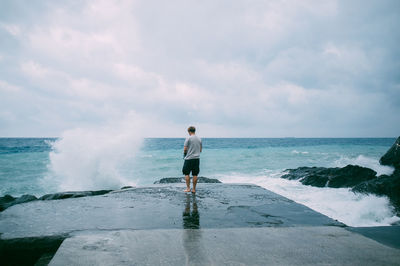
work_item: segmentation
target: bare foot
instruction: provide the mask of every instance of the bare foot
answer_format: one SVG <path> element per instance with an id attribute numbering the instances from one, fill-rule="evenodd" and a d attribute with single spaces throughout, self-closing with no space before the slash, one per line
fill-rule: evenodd
<path id="1" fill-rule="evenodd" d="M 194 189 L 191 190 L 192 193 L 196 193 L 196 190 Z"/>
<path id="2" fill-rule="evenodd" d="M 184 190 L 184 192 L 191 192 L 190 188 L 186 188 L 188 189 Z"/>

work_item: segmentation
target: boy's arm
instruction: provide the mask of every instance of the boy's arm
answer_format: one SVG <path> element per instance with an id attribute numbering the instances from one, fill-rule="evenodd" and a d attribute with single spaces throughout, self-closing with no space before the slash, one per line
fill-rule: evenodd
<path id="1" fill-rule="evenodd" d="M 189 140 L 190 139 L 186 138 L 184 144 L 184 149 L 183 154 L 184 152 L 184 157 L 186 157 L 188 149 Z"/>

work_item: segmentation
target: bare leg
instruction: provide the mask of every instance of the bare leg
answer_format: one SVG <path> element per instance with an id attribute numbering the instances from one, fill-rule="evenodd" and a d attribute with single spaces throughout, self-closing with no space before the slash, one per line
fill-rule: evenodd
<path id="1" fill-rule="evenodd" d="M 190 188 L 190 179 L 189 175 L 185 175 L 185 178 L 187 189 L 183 191 L 185 192 L 190 192 L 191 191 Z"/>
<path id="2" fill-rule="evenodd" d="M 193 187 L 192 192 L 195 193 L 196 191 L 197 180 L 197 176 L 193 176 Z"/>

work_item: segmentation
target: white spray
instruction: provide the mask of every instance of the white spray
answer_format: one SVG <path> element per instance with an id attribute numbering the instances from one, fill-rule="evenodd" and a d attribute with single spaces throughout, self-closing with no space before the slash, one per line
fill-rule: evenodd
<path id="1" fill-rule="evenodd" d="M 377 159 L 371 158 L 361 155 L 359 155 L 359 156 L 355 158 L 351 158 L 343 156 L 340 159 L 336 160 L 333 166 L 338 167 L 344 167 L 349 164 L 363 166 L 361 167 L 366 167 L 372 169 L 377 172 L 377 175 L 390 175 L 394 172 L 394 168 L 390 166 L 381 165 Z"/>
<path id="2" fill-rule="evenodd" d="M 266 174 L 257 176 L 233 175 L 216 177 L 223 182 L 253 183 L 293 200 L 332 218 L 344 223 L 349 226 L 387 226 L 393 223 L 400 221 L 400 218 L 395 215 L 387 197 L 380 197 L 373 195 L 369 195 L 354 193 L 349 188 L 331 188 L 327 187 L 323 188 L 308 186 L 302 184 L 297 180 L 288 180 L 280 178 L 282 171 L 266 171 Z"/>
<path id="3" fill-rule="evenodd" d="M 134 178 L 126 171 L 124 171 L 124 166 L 128 165 L 132 161 L 142 142 L 140 122 L 137 116 L 133 114 L 129 114 L 120 121 L 114 122 L 107 125 L 87 128 L 78 128 L 66 131 L 62 135 L 60 139 L 53 143 L 53 150 L 50 154 L 50 163 L 48 166 L 49 173 L 43 180 L 46 186 L 51 186 L 59 191 L 82 190 L 111 189 L 119 188 L 123 185 L 135 185 Z"/>

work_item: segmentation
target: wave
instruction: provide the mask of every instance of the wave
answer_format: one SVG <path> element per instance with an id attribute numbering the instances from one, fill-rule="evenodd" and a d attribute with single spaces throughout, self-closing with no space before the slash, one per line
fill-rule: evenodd
<path id="1" fill-rule="evenodd" d="M 334 167 L 344 167 L 350 164 L 369 168 L 377 172 L 377 175 L 389 175 L 393 174 L 394 170 L 394 168 L 393 167 L 381 165 L 377 159 L 371 158 L 361 155 L 357 156 L 359 157 L 353 158 L 343 156 L 339 159 L 334 162 Z"/>
<path id="2" fill-rule="evenodd" d="M 298 180 L 288 180 L 280 178 L 283 173 L 280 171 L 267 171 L 264 175 L 255 175 L 257 176 L 236 174 L 232 175 L 221 175 L 216 177 L 224 183 L 253 183 L 304 205 L 329 217 L 337 220 L 349 226 L 361 227 L 362 226 L 387 226 L 400 221 L 400 217 L 395 216 L 393 207 L 390 204 L 388 198 L 355 193 L 346 188 L 321 188 L 303 185 Z"/>
<path id="3" fill-rule="evenodd" d="M 82 190 L 113 189 L 119 188 L 123 185 L 136 185 L 130 174 L 125 170 L 130 168 L 125 166 L 133 162 L 134 158 L 142 143 L 142 139 L 139 126 L 134 116 L 130 115 L 120 121 L 99 127 L 78 128 L 65 131 L 59 139 L 51 144 L 52 150 L 49 155 L 50 162 L 48 166 L 48 172 L 42 181 L 44 187 L 54 189 L 59 191 Z"/>
<path id="4" fill-rule="evenodd" d="M 309 152 L 307 151 L 301 151 L 293 150 L 292 153 L 295 154 L 309 154 Z"/>

